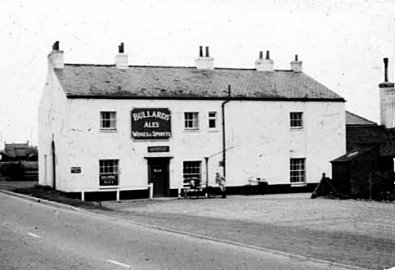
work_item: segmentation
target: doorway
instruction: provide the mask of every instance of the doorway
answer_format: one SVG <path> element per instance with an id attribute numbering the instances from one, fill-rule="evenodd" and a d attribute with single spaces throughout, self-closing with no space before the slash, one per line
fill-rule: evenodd
<path id="1" fill-rule="evenodd" d="M 169 158 L 148 158 L 148 183 L 153 183 L 153 197 L 162 197 L 169 196 Z"/>

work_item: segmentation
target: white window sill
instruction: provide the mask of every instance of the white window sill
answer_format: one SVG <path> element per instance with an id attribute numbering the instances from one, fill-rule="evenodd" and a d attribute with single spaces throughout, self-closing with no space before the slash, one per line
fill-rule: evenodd
<path id="1" fill-rule="evenodd" d="M 116 133 L 117 131 L 117 129 L 100 129 L 100 132 L 103 133 Z"/>
<path id="2" fill-rule="evenodd" d="M 307 183 L 303 182 L 304 183 L 291 183 L 291 187 L 303 187 L 307 186 Z"/>
<path id="3" fill-rule="evenodd" d="M 209 132 L 219 132 L 219 129 L 217 128 L 209 128 Z"/>
<path id="4" fill-rule="evenodd" d="M 291 127 L 290 130 L 293 131 L 303 131 L 304 130 L 303 127 Z"/>
<path id="5" fill-rule="evenodd" d="M 198 129 L 184 129 L 184 132 L 200 132 L 200 130 Z"/>

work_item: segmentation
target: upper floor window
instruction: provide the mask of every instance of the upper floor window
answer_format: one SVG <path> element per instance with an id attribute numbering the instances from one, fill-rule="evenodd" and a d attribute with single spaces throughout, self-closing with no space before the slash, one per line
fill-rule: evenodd
<path id="1" fill-rule="evenodd" d="M 210 129 L 216 129 L 217 127 L 217 112 L 213 111 L 209 112 L 208 113 L 208 124 Z"/>
<path id="2" fill-rule="evenodd" d="M 195 130 L 199 129 L 199 123 L 198 112 L 185 112 L 184 115 L 184 123 L 185 129 L 191 130 Z"/>
<path id="3" fill-rule="evenodd" d="M 290 115 L 290 127 L 293 128 L 303 128 L 303 113 L 301 112 L 291 112 Z"/>
<path id="4" fill-rule="evenodd" d="M 304 184 L 305 182 L 305 159 L 303 158 L 291 158 L 290 161 L 290 180 L 291 184 Z"/>
<path id="5" fill-rule="evenodd" d="M 116 112 L 102 111 L 104 112 L 100 112 L 100 129 L 105 130 L 116 130 Z"/>

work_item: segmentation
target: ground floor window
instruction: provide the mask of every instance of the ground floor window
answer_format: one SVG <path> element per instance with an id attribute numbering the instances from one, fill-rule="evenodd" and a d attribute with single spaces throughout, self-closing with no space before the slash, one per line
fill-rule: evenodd
<path id="1" fill-rule="evenodd" d="M 100 172 L 99 178 L 100 186 L 109 186 L 118 185 L 119 165 L 118 167 L 119 161 L 120 160 L 112 159 L 107 159 L 105 160 L 99 160 L 99 164 Z"/>
<path id="2" fill-rule="evenodd" d="M 183 171 L 184 185 L 191 185 L 191 181 L 194 181 L 193 184 L 198 185 L 200 184 L 201 178 L 201 161 L 184 161 L 183 164 Z"/>
<path id="3" fill-rule="evenodd" d="M 290 160 L 290 180 L 291 184 L 304 184 L 306 180 L 305 177 L 305 159 L 303 158 L 293 158 L 291 159 Z"/>

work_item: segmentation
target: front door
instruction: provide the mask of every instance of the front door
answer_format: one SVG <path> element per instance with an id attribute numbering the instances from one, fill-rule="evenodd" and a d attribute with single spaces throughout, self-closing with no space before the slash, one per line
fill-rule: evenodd
<path id="1" fill-rule="evenodd" d="M 152 159 L 148 159 L 148 183 L 153 183 L 153 193 L 154 197 L 161 197 L 168 196 L 169 194 L 169 159 L 163 158 L 150 158 Z"/>

